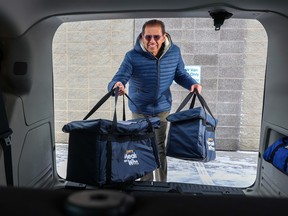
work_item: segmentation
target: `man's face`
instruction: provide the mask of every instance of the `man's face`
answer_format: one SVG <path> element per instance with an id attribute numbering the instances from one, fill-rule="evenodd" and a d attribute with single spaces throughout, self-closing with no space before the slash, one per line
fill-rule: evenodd
<path id="1" fill-rule="evenodd" d="M 160 49 L 162 44 L 165 42 L 166 36 L 166 35 L 162 33 L 162 29 L 161 28 L 158 24 L 157 26 L 146 26 L 144 34 L 142 34 L 142 38 L 144 43 L 145 48 L 151 53 L 155 56 L 157 55 Z"/>

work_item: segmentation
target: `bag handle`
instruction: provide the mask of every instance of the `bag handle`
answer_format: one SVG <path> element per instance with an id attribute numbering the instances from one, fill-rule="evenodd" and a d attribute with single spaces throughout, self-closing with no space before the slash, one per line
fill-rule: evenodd
<path id="1" fill-rule="evenodd" d="M 117 127 L 117 114 L 116 110 L 119 93 L 119 87 L 115 87 L 117 88 L 111 90 L 100 99 L 95 105 L 88 113 L 83 119 L 83 120 L 87 120 L 99 107 L 107 101 L 107 99 L 114 95 L 115 97 L 114 113 L 113 118 L 113 123 L 112 127 L 115 128 Z M 148 129 L 151 130 L 153 129 L 152 124 L 147 115 L 143 114 L 141 110 L 139 108 L 126 93 L 123 96 L 123 121 L 127 120 L 126 119 L 125 110 L 125 102 L 124 100 L 125 96 L 131 101 L 136 108 L 138 112 L 139 113 L 143 115 L 146 120 L 148 124 Z"/>
<path id="2" fill-rule="evenodd" d="M 212 113 L 208 105 L 201 94 L 199 93 L 197 89 L 196 88 L 195 94 L 196 92 L 196 95 L 200 102 L 202 106 L 203 107 L 207 110 L 214 120 L 215 118 Z"/>
<path id="3" fill-rule="evenodd" d="M 142 115 L 143 115 L 146 120 L 147 121 L 149 130 L 152 131 L 153 127 L 152 128 L 152 123 L 151 122 L 147 116 L 148 115 L 143 114 L 142 112 L 139 108 L 127 94 L 125 92 L 125 95 L 133 104 L 136 108 L 138 113 Z"/>
<path id="4" fill-rule="evenodd" d="M 177 112 L 181 111 L 186 105 L 194 94 L 193 92 L 189 92 L 189 93 L 184 99 L 179 106 L 176 111 Z M 191 103 L 190 107 L 190 109 L 192 105 Z"/>
<path id="5" fill-rule="evenodd" d="M 114 94 L 114 89 L 113 89 L 110 91 L 100 99 L 88 113 L 83 119 L 83 120 L 87 120 L 100 106 L 106 102 L 108 98 Z"/>
<path id="6" fill-rule="evenodd" d="M 215 120 L 215 118 L 212 113 L 208 105 L 203 97 L 198 91 L 196 88 L 195 91 L 191 92 L 187 95 L 179 106 L 177 110 L 175 111 L 177 112 L 181 111 L 186 105 L 190 100 L 192 96 L 193 96 L 189 109 L 190 109 L 194 108 L 195 102 L 196 96 L 200 102 L 201 106 L 204 108 L 205 114 L 206 116 L 206 109 L 214 120 Z"/>
<path id="7" fill-rule="evenodd" d="M 151 131 L 153 130 L 152 124 L 148 117 L 142 113 L 142 112 L 139 108 L 134 102 L 128 95 L 129 94 L 124 93 L 123 98 L 123 102 L 124 100 L 124 96 L 126 96 L 133 104 L 136 108 L 138 113 L 142 114 L 144 117 L 148 124 L 148 130 Z M 113 120 L 112 131 L 114 131 L 117 127 L 117 114 L 116 109 L 117 103 L 119 92 L 119 87 L 115 88 L 115 106 Z M 123 111 L 125 108 L 125 104 L 123 104 L 123 109 L 124 107 Z M 124 117 L 124 114 L 123 115 Z"/>

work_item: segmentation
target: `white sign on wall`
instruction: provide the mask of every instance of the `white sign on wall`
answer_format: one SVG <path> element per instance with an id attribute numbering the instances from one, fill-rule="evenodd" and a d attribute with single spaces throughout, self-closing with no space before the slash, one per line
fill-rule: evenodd
<path id="1" fill-rule="evenodd" d="M 189 73 L 192 78 L 194 78 L 200 85 L 201 71 L 201 66 L 195 65 L 189 65 L 185 66 L 186 71 Z"/>

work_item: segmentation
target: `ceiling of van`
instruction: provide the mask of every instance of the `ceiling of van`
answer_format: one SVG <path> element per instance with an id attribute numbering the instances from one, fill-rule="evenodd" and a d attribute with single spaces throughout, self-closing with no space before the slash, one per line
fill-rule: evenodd
<path id="1" fill-rule="evenodd" d="M 47 18 L 55 16 L 61 16 L 64 21 L 89 19 L 118 18 L 134 18 L 157 17 L 209 17 L 208 10 L 222 9 L 226 9 L 233 14 L 233 17 L 248 18 L 256 18 L 263 12 L 273 12 L 288 16 L 288 1 L 282 0 L 221 0 L 183 0 L 179 1 L 175 0 L 147 0 L 143 1 L 129 0 L 41 0 L 2 0 L 0 3 L 0 36 L 17 36 L 24 33 L 25 31 L 38 22 Z"/>

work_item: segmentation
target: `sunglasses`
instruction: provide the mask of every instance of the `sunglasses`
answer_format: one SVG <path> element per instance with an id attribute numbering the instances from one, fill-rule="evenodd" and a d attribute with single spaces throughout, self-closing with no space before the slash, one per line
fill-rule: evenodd
<path id="1" fill-rule="evenodd" d="M 161 35 L 145 35 L 144 38 L 148 41 L 150 41 L 153 37 L 155 41 L 157 41 L 163 36 Z"/>

